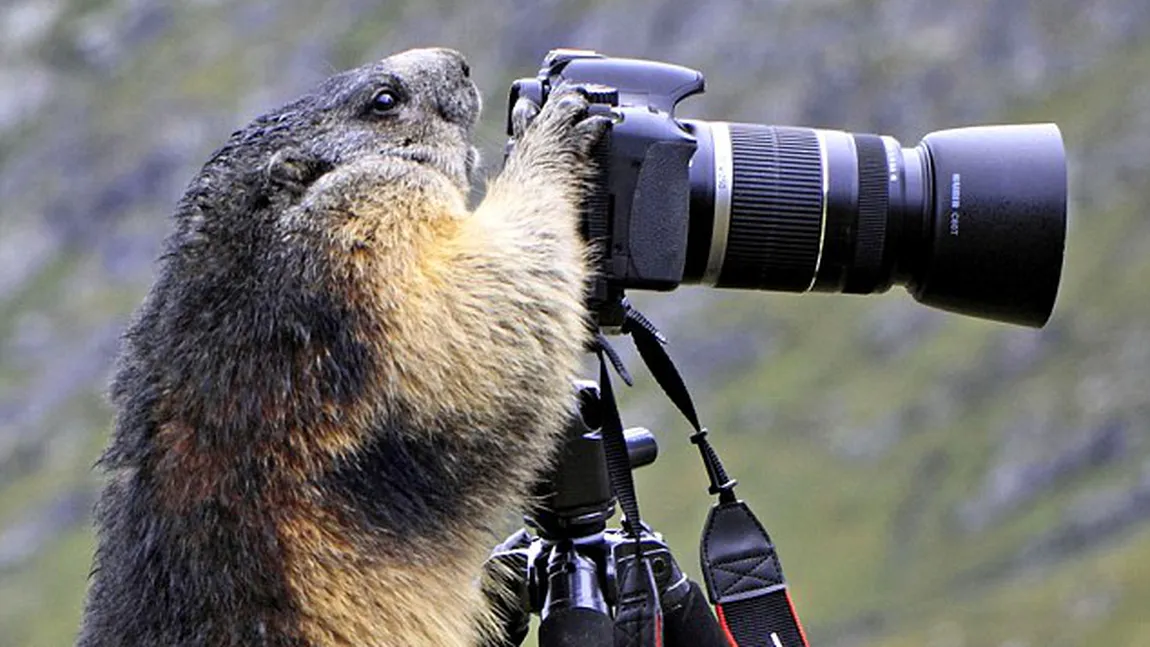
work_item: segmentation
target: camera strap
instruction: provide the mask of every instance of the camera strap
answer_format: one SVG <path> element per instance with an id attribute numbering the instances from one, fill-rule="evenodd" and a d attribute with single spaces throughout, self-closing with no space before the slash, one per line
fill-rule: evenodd
<path id="1" fill-rule="evenodd" d="M 777 551 L 767 532 L 746 504 L 735 496 L 734 489 L 737 482 L 727 475 L 716 452 L 707 439 L 708 432 L 700 423 L 687 387 L 665 348 L 666 339 L 649 320 L 624 300 L 625 317 L 621 332 L 631 336 L 641 357 L 656 381 L 694 429 L 690 439 L 698 449 L 709 479 L 709 492 L 717 497 L 704 525 L 701 543 L 701 565 L 709 600 L 715 607 L 721 625 L 733 647 L 808 647 L 808 643 L 788 592 Z M 617 420 L 618 412 L 612 395 L 610 409 Z"/>
<path id="2" fill-rule="evenodd" d="M 601 436 L 610 484 L 624 516 L 622 524 L 624 530 L 634 542 L 633 555 L 625 566 L 621 564 L 617 579 L 618 599 L 614 621 L 614 647 L 663 647 L 662 632 L 663 621 L 658 589 L 651 566 L 645 558 L 641 539 L 642 525 L 626 441 L 608 367 L 609 363 L 627 384 L 631 385 L 631 379 L 617 353 L 602 333 L 598 333 L 595 342 L 595 349 L 600 365 Z"/>

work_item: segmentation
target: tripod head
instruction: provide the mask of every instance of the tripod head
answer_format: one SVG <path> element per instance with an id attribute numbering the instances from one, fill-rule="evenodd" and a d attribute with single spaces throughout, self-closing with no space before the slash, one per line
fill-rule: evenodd
<path id="1" fill-rule="evenodd" d="M 578 381 L 575 385 L 577 404 L 555 466 L 533 489 L 538 505 L 524 517 L 528 527 L 539 533 L 535 537 L 523 528 L 494 549 L 489 562 L 488 575 L 508 585 L 514 595 L 489 595 L 505 623 L 506 634 L 498 647 L 521 644 L 528 632 L 531 613 L 540 615 L 539 645 L 611 645 L 623 614 L 623 603 L 636 578 L 650 576 L 665 615 L 669 647 L 725 645 L 698 586 L 684 575 L 660 535 L 643 526 L 638 541 L 623 531 L 605 526 L 617 507 L 607 470 L 601 436 L 600 391 L 595 381 Z M 624 432 L 631 469 L 652 463 L 659 453 L 655 437 L 648 429 L 634 428 Z"/>
<path id="2" fill-rule="evenodd" d="M 577 407 L 568 426 L 564 443 L 552 471 L 534 486 L 533 495 L 539 504 L 525 516 L 526 523 L 551 541 L 576 540 L 603 532 L 607 520 L 614 514 L 615 502 L 607 472 L 600 431 L 602 418 L 599 385 L 592 381 L 580 380 L 575 383 Z M 658 446 L 654 435 L 644 427 L 624 430 L 631 469 L 651 464 L 658 456 Z"/>

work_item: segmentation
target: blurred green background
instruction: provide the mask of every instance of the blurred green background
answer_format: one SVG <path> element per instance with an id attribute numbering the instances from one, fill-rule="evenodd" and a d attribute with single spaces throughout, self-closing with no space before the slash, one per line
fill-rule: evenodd
<path id="1" fill-rule="evenodd" d="M 1072 183 L 1071 225 L 1061 294 L 1051 324 L 1037 332 L 947 315 L 916 304 L 902 291 L 879 297 L 723 293 L 694 289 L 636 299 L 663 328 L 729 468 L 777 541 L 813 644 L 824 646 L 1005 647 L 1150 644 L 1150 231 L 1145 205 L 1150 203 L 1150 4 L 1143 0 L 944 0 L 574 1 L 541 0 L 338 2 L 83 0 L 7 0 L 0 8 L 0 647 L 45 647 L 70 644 L 78 622 L 92 547 L 89 514 L 100 479 L 90 468 L 107 437 L 111 412 L 102 397 L 119 332 L 146 289 L 168 215 L 194 171 L 234 128 L 332 73 L 413 45 L 447 45 L 467 53 L 488 105 L 479 138 L 492 170 L 498 166 L 505 87 L 516 77 L 533 74 L 544 51 L 559 45 L 680 63 L 706 72 L 709 92 L 684 106 L 687 116 L 892 133 L 909 146 L 931 129 L 980 123 L 1054 120 L 1067 137 Z M 692 567 L 706 500 L 702 473 L 680 422 L 638 369 L 639 385 L 623 395 L 625 423 L 649 426 L 662 438 L 663 456 L 638 476 L 643 513 Z"/>

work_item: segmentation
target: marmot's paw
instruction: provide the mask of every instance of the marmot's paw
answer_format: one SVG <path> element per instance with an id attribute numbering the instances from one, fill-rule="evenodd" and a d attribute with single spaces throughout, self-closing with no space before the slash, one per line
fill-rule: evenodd
<path id="1" fill-rule="evenodd" d="M 559 155 L 564 163 L 582 166 L 588 162 L 590 150 L 600 139 L 610 123 L 610 119 L 602 115 L 590 115 L 588 111 L 589 103 L 583 90 L 577 86 L 562 86 L 555 90 L 542 109 L 532 101 L 521 98 L 514 107 L 512 114 L 513 135 L 518 143 L 516 149 L 529 149 L 524 154 L 531 156 L 550 153 Z"/>

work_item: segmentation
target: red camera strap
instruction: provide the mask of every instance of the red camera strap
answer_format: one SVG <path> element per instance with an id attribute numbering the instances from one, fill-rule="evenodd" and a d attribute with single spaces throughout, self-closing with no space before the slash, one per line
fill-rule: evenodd
<path id="1" fill-rule="evenodd" d="M 791 600 L 776 550 L 766 531 L 743 501 L 715 503 L 704 526 L 701 556 L 704 579 L 709 599 L 715 605 L 720 624 L 735 647 L 808 647 L 807 639 Z"/>

